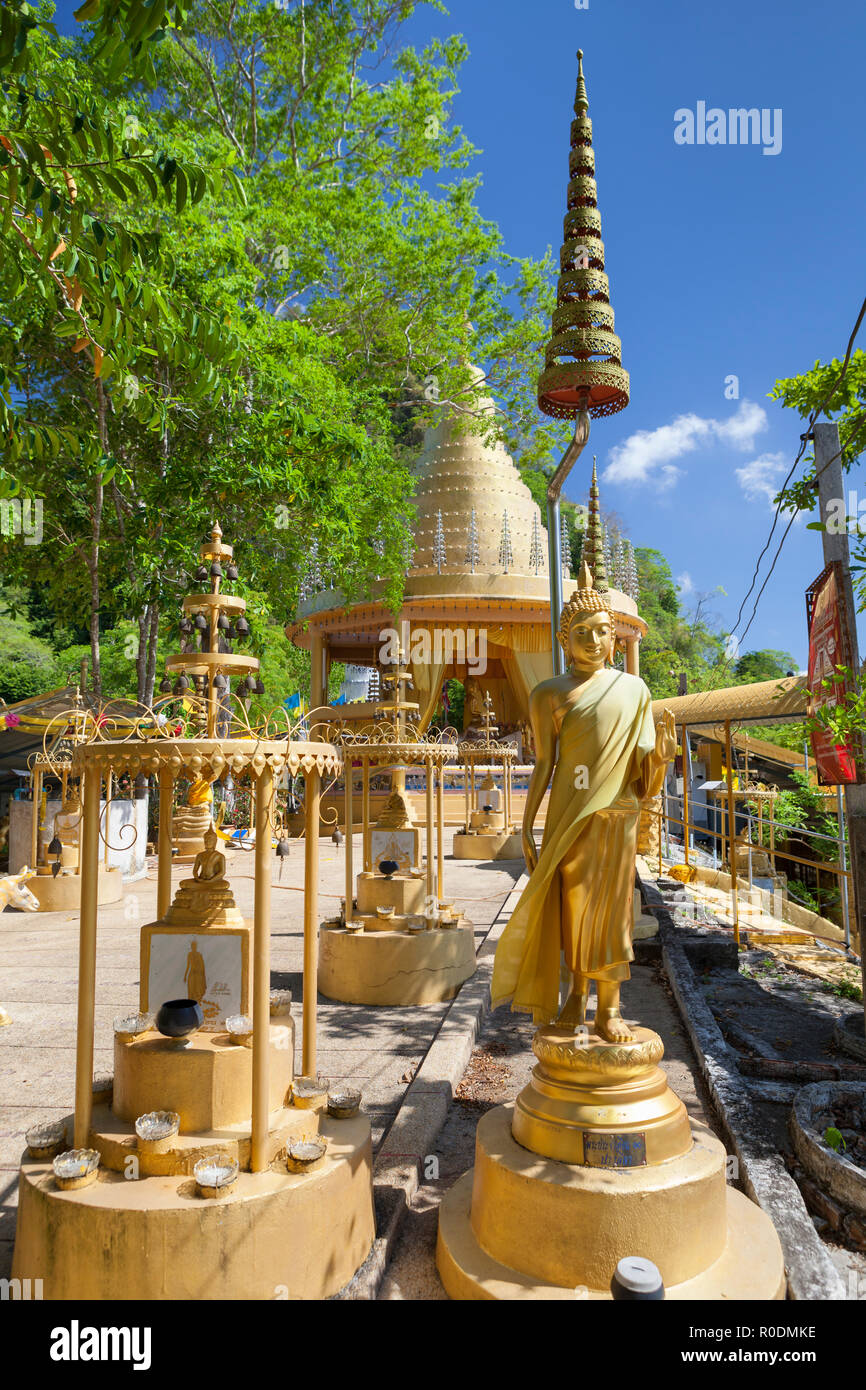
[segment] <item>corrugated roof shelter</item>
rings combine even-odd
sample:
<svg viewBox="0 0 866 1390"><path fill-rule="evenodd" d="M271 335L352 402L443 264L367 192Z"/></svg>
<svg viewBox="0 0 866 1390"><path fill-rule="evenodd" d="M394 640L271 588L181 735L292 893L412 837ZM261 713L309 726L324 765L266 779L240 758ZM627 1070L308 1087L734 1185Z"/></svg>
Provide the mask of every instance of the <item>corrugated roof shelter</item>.
<svg viewBox="0 0 866 1390"><path fill-rule="evenodd" d="M712 735L718 726L729 720L739 726L781 723L804 718L808 711L809 694L805 675L682 695L653 702L653 716L657 721L666 709L673 713L677 726L687 725L690 731Z"/></svg>

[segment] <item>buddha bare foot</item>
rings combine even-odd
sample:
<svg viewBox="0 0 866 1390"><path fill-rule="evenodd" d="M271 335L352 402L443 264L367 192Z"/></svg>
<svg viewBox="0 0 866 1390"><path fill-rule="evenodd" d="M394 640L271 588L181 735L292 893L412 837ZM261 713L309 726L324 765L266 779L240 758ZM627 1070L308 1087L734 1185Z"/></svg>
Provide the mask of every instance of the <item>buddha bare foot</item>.
<svg viewBox="0 0 866 1390"><path fill-rule="evenodd" d="M588 997L586 993L571 991L557 1019L557 1025L577 1029L585 1023L586 1010Z"/></svg>
<svg viewBox="0 0 866 1390"><path fill-rule="evenodd" d="M634 1035L623 1019L618 1009L609 1008L605 1009L598 1008L596 1013L595 1022L595 1031L609 1043L628 1043L634 1041Z"/></svg>

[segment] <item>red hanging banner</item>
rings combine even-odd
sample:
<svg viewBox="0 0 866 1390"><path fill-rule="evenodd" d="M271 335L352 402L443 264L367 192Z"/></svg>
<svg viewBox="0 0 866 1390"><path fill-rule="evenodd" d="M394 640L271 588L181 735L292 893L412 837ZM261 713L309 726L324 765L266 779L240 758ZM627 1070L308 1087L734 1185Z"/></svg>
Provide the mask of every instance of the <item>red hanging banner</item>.
<svg viewBox="0 0 866 1390"><path fill-rule="evenodd" d="M809 629L808 683L813 713L823 706L842 704L850 688L849 681L837 668L851 669L850 648L840 593L840 567L836 561L830 563L810 587L806 594ZM858 782L858 774L854 747L849 743L836 743L831 732L820 729L811 732L811 742L819 780L823 786ZM832 683L829 687L824 685L825 680Z"/></svg>

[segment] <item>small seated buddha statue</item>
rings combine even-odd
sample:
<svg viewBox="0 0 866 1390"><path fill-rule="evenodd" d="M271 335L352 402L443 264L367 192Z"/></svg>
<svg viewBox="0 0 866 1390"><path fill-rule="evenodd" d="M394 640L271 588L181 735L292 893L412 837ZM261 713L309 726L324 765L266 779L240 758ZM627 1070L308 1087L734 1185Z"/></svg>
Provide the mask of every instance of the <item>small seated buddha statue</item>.
<svg viewBox="0 0 866 1390"><path fill-rule="evenodd" d="M222 852L216 849L217 839L216 831L211 821L204 835L204 850L196 855L192 872L193 879L200 883L207 883L212 886L225 883L226 858Z"/></svg>
<svg viewBox="0 0 866 1390"><path fill-rule="evenodd" d="M243 922L243 917L236 907L232 891L226 875L226 856L217 849L217 832L211 822L204 833L204 848L196 855L192 869L192 877L180 881L174 900L164 919L168 923L180 925L236 925Z"/></svg>

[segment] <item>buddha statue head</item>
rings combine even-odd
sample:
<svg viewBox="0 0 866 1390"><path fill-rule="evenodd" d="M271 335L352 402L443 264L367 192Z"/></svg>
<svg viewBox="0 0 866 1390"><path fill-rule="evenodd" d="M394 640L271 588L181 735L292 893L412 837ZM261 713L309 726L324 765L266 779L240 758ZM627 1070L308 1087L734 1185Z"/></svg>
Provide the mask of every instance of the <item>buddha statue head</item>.
<svg viewBox="0 0 866 1390"><path fill-rule="evenodd" d="M577 587L561 612L558 640L569 658L570 665L586 672L593 672L603 668L606 662L613 659L616 638L613 619L608 599L594 588L593 575L584 561L580 567Z"/></svg>

